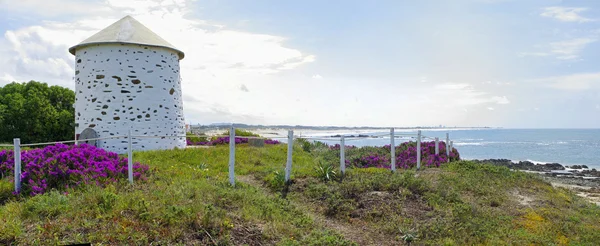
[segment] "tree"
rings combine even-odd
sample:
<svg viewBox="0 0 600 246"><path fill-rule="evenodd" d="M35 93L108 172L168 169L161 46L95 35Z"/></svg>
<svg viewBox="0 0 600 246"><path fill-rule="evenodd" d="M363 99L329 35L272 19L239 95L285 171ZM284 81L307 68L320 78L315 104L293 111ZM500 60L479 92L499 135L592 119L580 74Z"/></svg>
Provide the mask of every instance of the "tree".
<svg viewBox="0 0 600 246"><path fill-rule="evenodd" d="M31 81L26 83L18 83L14 82L6 85L0 88L0 142L12 142L13 138L20 138L23 143L58 141L70 139L74 138L74 107L75 93L70 89L58 86L49 86L45 83Z"/></svg>

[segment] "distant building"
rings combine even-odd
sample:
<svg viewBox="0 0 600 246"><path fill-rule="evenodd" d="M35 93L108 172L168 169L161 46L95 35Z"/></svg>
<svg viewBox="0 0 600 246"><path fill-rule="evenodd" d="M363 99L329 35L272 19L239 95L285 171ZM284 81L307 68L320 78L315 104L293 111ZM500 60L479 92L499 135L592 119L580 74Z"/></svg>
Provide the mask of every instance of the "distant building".
<svg viewBox="0 0 600 246"><path fill-rule="evenodd" d="M78 44L70 48L69 52L75 56L76 65L75 72L75 87L76 97L75 106L76 136L86 129L86 136L91 130L99 137L126 135L130 129L133 135L158 136L182 136L186 133L183 109L179 61L184 58L184 53L173 46L133 18L127 16ZM185 137L167 137L163 138L133 138L133 150L171 149L177 147L181 148L186 146ZM126 153L128 144L125 138L97 141L98 147L119 153Z"/></svg>

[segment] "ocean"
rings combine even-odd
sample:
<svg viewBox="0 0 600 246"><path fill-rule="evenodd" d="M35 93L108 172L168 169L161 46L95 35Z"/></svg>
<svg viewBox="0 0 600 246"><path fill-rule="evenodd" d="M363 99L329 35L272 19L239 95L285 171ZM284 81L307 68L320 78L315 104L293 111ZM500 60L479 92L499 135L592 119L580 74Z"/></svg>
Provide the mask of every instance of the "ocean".
<svg viewBox="0 0 600 246"><path fill-rule="evenodd" d="M600 169L600 129L478 129L458 130L437 129L433 130L422 130L422 135L430 137L437 137L445 141L445 134L449 133L455 147L459 152L462 159L508 159L514 161L530 161L536 163L559 163L563 165L586 165L590 168ZM389 138L371 138L346 141L346 145L365 146L382 146L390 143ZM329 136L340 132L312 132L309 136ZM406 131L396 130L396 134L414 134L416 130ZM412 140L409 138L395 139L396 144ZM387 132L361 132L361 134L384 134ZM340 134L348 135L357 134L349 131ZM339 143L339 141L322 141L331 144Z"/></svg>

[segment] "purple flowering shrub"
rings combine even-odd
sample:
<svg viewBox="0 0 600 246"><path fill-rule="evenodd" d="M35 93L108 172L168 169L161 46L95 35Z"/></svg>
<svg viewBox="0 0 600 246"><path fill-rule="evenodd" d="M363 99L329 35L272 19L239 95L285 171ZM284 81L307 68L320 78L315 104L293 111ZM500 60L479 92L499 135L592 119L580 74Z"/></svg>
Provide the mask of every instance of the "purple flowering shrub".
<svg viewBox="0 0 600 246"><path fill-rule="evenodd" d="M0 179L5 178L3 177L11 176L13 175L14 159L14 152L11 150L4 150L0 151Z"/></svg>
<svg viewBox="0 0 600 246"><path fill-rule="evenodd" d="M193 141L189 138L186 139L187 145L191 145L189 146L195 145L210 146L225 145L229 144L230 139L228 138L230 137L217 137L219 138L214 138L209 141L205 141L195 142ZM248 138L239 137L235 137L235 144L241 144L248 143ZM264 139L265 144L269 144L273 145L276 144L280 144L280 142L276 140L268 139Z"/></svg>
<svg viewBox="0 0 600 246"><path fill-rule="evenodd" d="M345 146L346 159L345 161L347 167L365 168L372 167L391 169L391 163L390 144L382 147L364 147L358 148L354 146ZM445 150L446 146L444 142L439 142L440 155L435 155L435 142L421 142L421 165L425 167L438 167L443 164L447 163L448 157ZM416 142L405 142L395 147L396 168L401 169L407 169L416 167L417 163L417 146ZM329 147L329 153L326 153L325 159L335 162L339 161L340 145L337 144ZM449 155L450 161L456 161L460 160L460 156L457 150L453 148Z"/></svg>
<svg viewBox="0 0 600 246"><path fill-rule="evenodd" d="M120 157L116 153L106 151L100 148L85 144L74 145L56 144L40 149L34 149L21 152L22 168L22 175L21 173L22 184L21 193L33 195L41 194L52 189L60 189L79 186L85 184L93 184L102 186L122 180L127 180L128 168L128 158ZM4 177L13 175L14 162L13 158L14 154L12 150L0 152L0 172ZM135 179L146 180L149 166L138 163L134 163L133 168L133 174Z"/></svg>
<svg viewBox="0 0 600 246"><path fill-rule="evenodd" d="M337 150L339 151L341 147L341 145L340 144L337 144L329 146L330 150ZM344 148L347 149L351 149L356 148L356 146L352 145L345 145Z"/></svg>
<svg viewBox="0 0 600 246"><path fill-rule="evenodd" d="M276 140L269 139L265 139L264 142L266 144L274 145L282 143L280 141Z"/></svg>

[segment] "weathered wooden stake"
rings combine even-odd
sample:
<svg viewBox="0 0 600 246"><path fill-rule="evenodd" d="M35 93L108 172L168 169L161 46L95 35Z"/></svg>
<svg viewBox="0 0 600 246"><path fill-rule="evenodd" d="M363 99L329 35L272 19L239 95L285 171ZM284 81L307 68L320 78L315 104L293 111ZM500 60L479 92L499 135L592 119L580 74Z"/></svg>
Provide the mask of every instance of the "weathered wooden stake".
<svg viewBox="0 0 600 246"><path fill-rule="evenodd" d="M289 182L291 175L292 165L292 161L293 141L293 130L289 130L288 133L288 143L287 158L286 169L285 178L285 182Z"/></svg>
<svg viewBox="0 0 600 246"><path fill-rule="evenodd" d="M231 185L235 187L235 176L234 172L235 160L235 128L231 127L230 130L230 137L229 145L230 149L229 162L229 180Z"/></svg>
<svg viewBox="0 0 600 246"><path fill-rule="evenodd" d="M132 151L133 153L132 146L132 137L131 130L129 130L128 133L128 179L130 184L133 184L133 162Z"/></svg>
<svg viewBox="0 0 600 246"><path fill-rule="evenodd" d="M435 155L439 155L439 139L437 136L435 139Z"/></svg>
<svg viewBox="0 0 600 246"><path fill-rule="evenodd" d="M418 130L417 143L417 170L420 170L421 164L421 130Z"/></svg>
<svg viewBox="0 0 600 246"><path fill-rule="evenodd" d="M20 138L16 138L12 141L14 141L14 176L15 192L20 192L21 186L21 159L20 142Z"/></svg>
<svg viewBox="0 0 600 246"><path fill-rule="evenodd" d="M391 168L392 172L395 172L396 170L396 165L395 146L395 137L394 128L391 128L390 131L390 136L391 158Z"/></svg>
<svg viewBox="0 0 600 246"><path fill-rule="evenodd" d="M345 172L345 137L343 136L341 136L340 141L340 165L341 175L343 176Z"/></svg>

